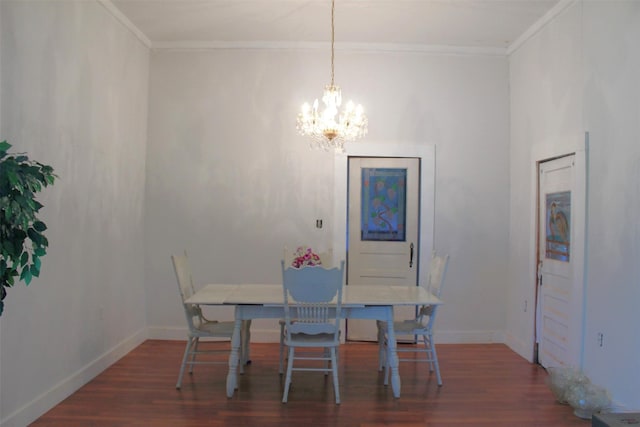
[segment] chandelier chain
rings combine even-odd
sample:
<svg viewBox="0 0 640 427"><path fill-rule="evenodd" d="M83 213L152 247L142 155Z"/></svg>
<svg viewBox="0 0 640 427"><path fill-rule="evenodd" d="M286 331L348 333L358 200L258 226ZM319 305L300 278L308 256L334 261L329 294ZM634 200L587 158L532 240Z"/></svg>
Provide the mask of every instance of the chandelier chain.
<svg viewBox="0 0 640 427"><path fill-rule="evenodd" d="M335 0L332 0L331 17L331 86L334 86L334 45L335 33L334 16L335 4Z"/></svg>

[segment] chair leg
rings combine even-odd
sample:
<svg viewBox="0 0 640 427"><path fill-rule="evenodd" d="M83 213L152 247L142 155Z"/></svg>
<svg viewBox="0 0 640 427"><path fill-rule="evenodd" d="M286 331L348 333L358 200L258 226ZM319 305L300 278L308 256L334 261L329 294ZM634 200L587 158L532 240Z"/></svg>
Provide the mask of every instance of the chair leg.
<svg viewBox="0 0 640 427"><path fill-rule="evenodd" d="M442 381L437 354L433 340L433 336L430 334L421 335L425 350L419 350L419 352L424 353L429 364L429 368L431 372L435 370L436 372L438 386L442 386ZM390 370L388 361L389 359L389 351L386 339L384 342L384 354L386 359L384 365L384 386L388 385L390 374ZM415 345L420 346L419 342Z"/></svg>
<svg viewBox="0 0 640 427"><path fill-rule="evenodd" d="M378 341L378 347L379 365L378 372L382 371L386 363L385 352L385 334L382 326L381 326L379 321L377 321L378 331L377 337Z"/></svg>
<svg viewBox="0 0 640 427"><path fill-rule="evenodd" d="M433 373L434 366L432 354L429 340L427 335L420 335L416 344L417 349L416 352L420 353L424 353L425 362L429 363L429 371ZM421 350L420 348L421 344L425 348Z"/></svg>
<svg viewBox="0 0 640 427"><path fill-rule="evenodd" d="M429 346L431 354L431 359L435 368L437 378L437 382L438 386L442 386L442 380L440 372L438 359L436 349L434 344L432 335L429 335L428 339L429 343Z"/></svg>
<svg viewBox="0 0 640 427"><path fill-rule="evenodd" d="M184 355L183 356L178 379L176 386L176 389L180 389L184 372L192 345L194 344L194 340L196 340L197 339L193 337L189 337L186 344L185 349ZM192 364L191 367L193 366Z"/></svg>
<svg viewBox="0 0 640 427"><path fill-rule="evenodd" d="M287 370L284 389L283 397L282 402L287 404L288 399L289 387L290 389L292 371L294 359L294 351L295 351L294 347L289 347L288 358Z"/></svg>
<svg viewBox="0 0 640 427"><path fill-rule="evenodd" d="M338 373L337 354L337 348L332 346L331 351L331 360L333 377L334 389L336 404L340 404L340 398L338 378Z"/></svg>
<svg viewBox="0 0 640 427"><path fill-rule="evenodd" d="M283 369L284 349L284 335L285 331L284 330L285 326L284 324L280 324L280 337L279 358L279 374L282 375L283 373Z"/></svg>
<svg viewBox="0 0 640 427"><path fill-rule="evenodd" d="M326 348L323 350L324 366L324 370L325 368L324 375L328 377L329 369L332 369L336 362L333 362L334 358L334 354L332 352L332 348Z"/></svg>
<svg viewBox="0 0 640 427"><path fill-rule="evenodd" d="M193 348L191 352L192 354L189 370L189 373L192 374L193 372L194 367L199 344L199 337L195 337L194 340L193 344Z"/></svg>
<svg viewBox="0 0 640 427"><path fill-rule="evenodd" d="M384 348L384 355L385 359L384 372L384 384L386 387L389 383L390 375L391 375L390 364L390 359L391 359L389 354L390 350L387 340L386 336L385 335Z"/></svg>

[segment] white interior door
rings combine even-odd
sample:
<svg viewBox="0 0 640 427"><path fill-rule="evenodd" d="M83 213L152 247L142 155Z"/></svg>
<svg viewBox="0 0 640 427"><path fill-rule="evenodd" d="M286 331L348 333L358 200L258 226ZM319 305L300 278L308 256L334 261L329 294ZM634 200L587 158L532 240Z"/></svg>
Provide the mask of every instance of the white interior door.
<svg viewBox="0 0 640 427"><path fill-rule="evenodd" d="M539 163L538 242L538 288L536 326L536 337L538 345L538 362L545 367L567 365L580 366L583 335L582 317L583 303L583 284L582 275L584 251L575 245L584 241L584 237L578 234L584 232L584 185L576 171L576 163L575 154Z"/></svg>
<svg viewBox="0 0 640 427"><path fill-rule="evenodd" d="M364 284L399 285L416 286L418 282L419 246L419 231L420 161L415 158L375 158L349 157L348 199L348 254L347 286L354 286ZM347 340L372 341L377 340L377 329L374 321L352 319L347 321ZM394 307L394 316L400 319L406 319L414 316L415 307Z"/></svg>

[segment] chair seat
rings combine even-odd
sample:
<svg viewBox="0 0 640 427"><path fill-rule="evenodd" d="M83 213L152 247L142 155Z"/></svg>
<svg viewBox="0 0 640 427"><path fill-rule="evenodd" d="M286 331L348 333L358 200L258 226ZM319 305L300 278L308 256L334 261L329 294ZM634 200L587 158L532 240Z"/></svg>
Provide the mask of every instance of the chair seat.
<svg viewBox="0 0 640 427"><path fill-rule="evenodd" d="M408 320L400 322L394 322L394 330L396 334L401 335L412 334L410 335L423 334L427 332L427 328L421 323L415 320Z"/></svg>
<svg viewBox="0 0 640 427"><path fill-rule="evenodd" d="M233 321L226 321L222 322L216 321L206 321L199 325L195 326L197 333L201 333L210 336L230 337L232 336L235 324Z"/></svg>
<svg viewBox="0 0 640 427"><path fill-rule="evenodd" d="M339 341L335 339L335 335L332 333L330 334L328 333L311 335L302 333L295 334L291 334L291 339L285 338L285 345L289 346L294 345L298 347L316 347L319 345L326 346L339 345Z"/></svg>
<svg viewBox="0 0 640 427"><path fill-rule="evenodd" d="M414 335L423 334L427 332L427 327L420 322L414 319L408 319L410 320L399 321L393 322L394 328L394 333L397 335ZM378 321L378 326L385 334L387 331L387 326L386 322Z"/></svg>

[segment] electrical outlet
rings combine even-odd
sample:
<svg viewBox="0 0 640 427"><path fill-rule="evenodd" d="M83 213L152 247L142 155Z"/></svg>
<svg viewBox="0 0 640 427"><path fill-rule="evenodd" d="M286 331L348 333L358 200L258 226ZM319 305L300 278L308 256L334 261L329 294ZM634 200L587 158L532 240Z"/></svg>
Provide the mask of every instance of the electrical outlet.
<svg viewBox="0 0 640 427"><path fill-rule="evenodd" d="M598 346L601 347L603 347L604 335L602 332L599 332L597 335Z"/></svg>

